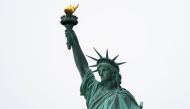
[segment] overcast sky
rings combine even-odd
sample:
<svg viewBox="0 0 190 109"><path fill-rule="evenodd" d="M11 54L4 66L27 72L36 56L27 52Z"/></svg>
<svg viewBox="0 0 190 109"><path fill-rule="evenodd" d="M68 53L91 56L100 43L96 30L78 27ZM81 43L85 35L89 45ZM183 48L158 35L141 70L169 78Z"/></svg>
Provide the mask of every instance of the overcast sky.
<svg viewBox="0 0 190 109"><path fill-rule="evenodd" d="M126 61L127 63L120 67L122 76L122 86L131 92L135 97L138 103L143 100L145 109L189 109L190 87L189 88L190 78L190 0L69 0L0 0L0 55L0 109L86 109L85 100L80 94L79 90L81 81L80 76L76 68L73 57L72 52L67 49L64 28L60 23L60 18L64 13L64 7L72 3L80 5L74 14L78 16L79 23L74 28L77 35L83 51L87 55L98 57L92 48L95 47L104 56L108 47L109 53L111 58L119 54L118 62ZM89 65L96 64L93 60L88 59ZM99 79L97 75L95 76Z"/></svg>

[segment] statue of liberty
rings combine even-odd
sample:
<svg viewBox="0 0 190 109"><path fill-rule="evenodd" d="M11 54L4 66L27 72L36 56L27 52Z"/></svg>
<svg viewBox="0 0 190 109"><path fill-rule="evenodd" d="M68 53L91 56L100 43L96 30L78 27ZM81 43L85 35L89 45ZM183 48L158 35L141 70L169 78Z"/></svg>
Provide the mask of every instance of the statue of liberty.
<svg viewBox="0 0 190 109"><path fill-rule="evenodd" d="M113 58L109 58L108 51L106 52L106 56L102 56L94 47L94 49L97 54L99 58L98 59L93 57L89 56L88 57L96 61L96 65L89 66L84 54L81 48L77 37L73 29L71 28L78 23L76 15L72 15L72 14L78 6L74 6L70 5L69 7L65 9L65 11L66 15L62 16L61 19L61 24L65 26L66 28L65 32L67 40L67 45L68 49L72 49L75 62L76 65L81 77L82 81L80 89L81 95L84 96L84 97L86 101L86 105L88 109L142 109L142 105L139 106L136 101L133 95L128 91L120 86L121 82L121 76L119 72L120 72L119 65L126 63L124 62L118 63L115 61L118 56L117 54L117 56ZM101 82L97 81L93 73L97 71L101 79ZM95 67L98 68L94 71L93 71L88 67Z"/></svg>

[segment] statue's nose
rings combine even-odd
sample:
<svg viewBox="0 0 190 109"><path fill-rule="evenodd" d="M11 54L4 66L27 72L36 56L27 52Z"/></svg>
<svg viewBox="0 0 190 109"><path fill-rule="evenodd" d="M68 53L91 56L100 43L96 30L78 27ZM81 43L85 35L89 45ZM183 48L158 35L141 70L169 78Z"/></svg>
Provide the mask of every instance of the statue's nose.
<svg viewBox="0 0 190 109"><path fill-rule="evenodd" d="M103 72L101 71L99 73L101 77L103 74Z"/></svg>

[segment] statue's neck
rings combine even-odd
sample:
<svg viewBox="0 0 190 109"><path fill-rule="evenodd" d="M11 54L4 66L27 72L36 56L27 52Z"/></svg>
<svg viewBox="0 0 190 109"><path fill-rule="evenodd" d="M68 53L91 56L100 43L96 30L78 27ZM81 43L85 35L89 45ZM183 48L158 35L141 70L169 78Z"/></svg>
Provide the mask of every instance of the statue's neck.
<svg viewBox="0 0 190 109"><path fill-rule="evenodd" d="M103 86L105 90L109 91L110 90L117 89L117 85L115 84L111 81L106 81L102 83L102 87Z"/></svg>

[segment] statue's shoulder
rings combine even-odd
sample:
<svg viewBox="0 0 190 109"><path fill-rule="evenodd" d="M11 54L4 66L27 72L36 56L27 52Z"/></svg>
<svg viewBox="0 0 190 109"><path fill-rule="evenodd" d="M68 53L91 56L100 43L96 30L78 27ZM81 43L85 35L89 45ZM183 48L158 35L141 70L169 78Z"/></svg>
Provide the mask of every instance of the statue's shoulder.
<svg viewBox="0 0 190 109"><path fill-rule="evenodd" d="M137 105L138 105L134 97L128 90L124 88L119 88L121 89L118 89L117 93L124 98L130 99L132 101Z"/></svg>

